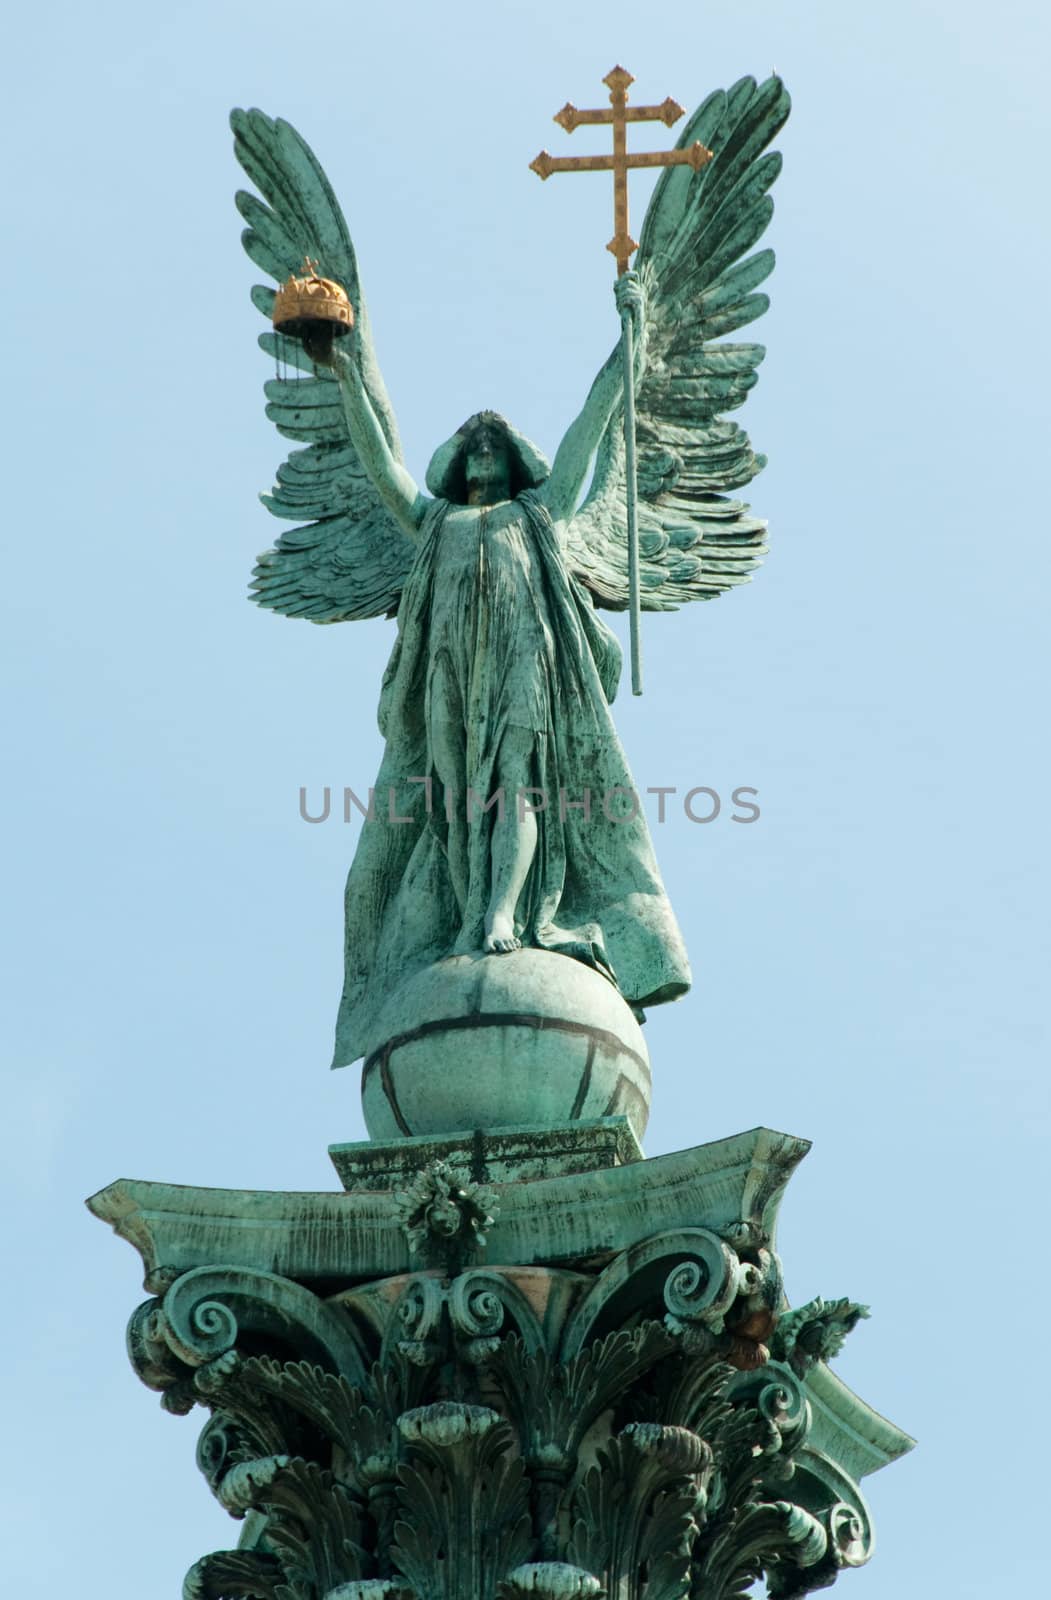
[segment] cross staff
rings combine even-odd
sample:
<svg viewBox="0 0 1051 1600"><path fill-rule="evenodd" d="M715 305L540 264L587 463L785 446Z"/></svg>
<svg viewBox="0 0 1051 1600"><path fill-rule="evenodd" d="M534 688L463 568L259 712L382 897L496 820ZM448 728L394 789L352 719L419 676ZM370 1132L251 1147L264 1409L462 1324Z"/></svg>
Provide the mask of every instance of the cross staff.
<svg viewBox="0 0 1051 1600"><path fill-rule="evenodd" d="M610 90L610 108L580 110L568 102L552 119L570 133L582 125L612 124L614 149L610 156L552 157L545 149L529 166L545 181L552 173L574 171L612 171L614 175L614 235L607 247L616 258L618 277L628 271L631 254L639 247L629 232L627 169L690 165L696 172L711 159L713 152L698 141L686 148L662 152L628 154L627 147L627 122L660 121L670 127L684 115L684 108L669 97L660 105L629 107L627 91L634 77L618 65L602 80ZM622 352L624 371L624 410L632 692L642 694L640 631L641 606L638 539L633 337L630 310L622 312Z"/></svg>

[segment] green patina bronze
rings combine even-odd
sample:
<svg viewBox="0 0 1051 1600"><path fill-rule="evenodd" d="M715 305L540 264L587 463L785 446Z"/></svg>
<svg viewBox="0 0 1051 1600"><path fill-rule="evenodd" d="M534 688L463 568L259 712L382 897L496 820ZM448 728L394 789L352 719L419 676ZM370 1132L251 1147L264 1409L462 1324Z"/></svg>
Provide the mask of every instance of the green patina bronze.
<svg viewBox="0 0 1051 1600"><path fill-rule="evenodd" d="M644 1161L640 1145L651 1093L641 1009L684 993L689 967L642 819L601 803L633 786L609 713L620 652L596 610L628 601L622 367L614 351L551 463L499 415L481 411L435 453L422 492L408 474L377 365L349 233L319 165L293 128L255 112L233 114L237 156L264 198L239 194L247 253L281 284L309 258L350 297L354 337L262 336L302 376L268 384L269 413L283 433L306 444L281 467L269 509L297 524L256 567L255 597L273 610L325 622L397 613L397 638L381 691L384 760L347 886L346 978L334 1064L363 1059L363 1102L372 1142L331 1147L342 1191L264 1194L120 1180L88 1203L141 1253L149 1296L128 1329L132 1366L171 1412L208 1411L197 1460L217 1500L243 1527L236 1547L201 1557L185 1578L184 1600L735 1600L761 1577L779 1600L825 1587L872 1554L872 1525L859 1482L912 1444L836 1379L827 1365L867 1309L846 1298L788 1309L774 1235L779 1202L806 1141L763 1129ZM722 417L753 385L762 348L720 340L763 312L771 252L751 253L769 220L778 156L764 153L789 111L785 88L774 78L710 95L681 136L715 151L706 168L669 167L655 189L634 272L617 283L635 357L642 605L658 611L744 582L763 548L763 527L732 494L762 467L744 433ZM270 316L274 291L255 289L255 303Z"/></svg>
<svg viewBox="0 0 1051 1600"><path fill-rule="evenodd" d="M333 1148L345 1193L261 1194L120 1181L91 1199L91 1209L141 1252L151 1298L133 1315L128 1344L135 1371L179 1415L201 1404L209 1413L197 1460L220 1504L245 1523L238 1547L204 1556L186 1577L186 1600L361 1600L395 1593L419 1600L476 1600L521 1594L732 1600L763 1573L774 1596L803 1595L870 1558L874 1534L859 1480L908 1449L911 1441L838 1382L826 1364L865 1309L845 1300L785 1310L775 1231L780 1196L807 1143L763 1129L644 1162L628 1130L609 1122L556 1130L505 1130L444 1141Z"/></svg>
<svg viewBox="0 0 1051 1600"><path fill-rule="evenodd" d="M357 326L321 364L296 340L268 333L261 340L303 375L267 384L268 414L283 434L306 444L281 466L268 509L299 524L258 561L253 588L259 603L287 615L327 623L397 612L398 636L383 683L379 717L387 747L376 785L380 813L363 827L346 894L346 973L334 1058L337 1067L383 1047L374 1026L406 978L446 957L527 947L571 957L612 979L627 1004L637 1009L675 999L690 985L689 966L640 809L631 814L632 779L609 712L620 674L620 646L597 612L629 603L623 370L618 344L550 463L501 416L483 410L463 424L429 463L424 494L407 470L377 362L350 233L317 160L292 127L253 111L233 113L236 155L264 198L239 194L248 255L280 285L308 258L349 294ZM723 415L741 404L755 381L763 347L721 338L758 317L769 303L756 289L773 267L772 251L753 251L773 212L768 192L781 167L778 155L762 153L789 114L788 93L775 77L712 95L688 122L679 145L701 142L718 152L708 169L668 168L658 185L641 234L636 270L616 280L616 301L633 332L641 601L656 612L715 596L748 578L764 548L764 525L733 495L763 467L744 432ZM259 288L255 303L270 316L274 291ZM466 1103L451 1128L473 1121Z"/></svg>

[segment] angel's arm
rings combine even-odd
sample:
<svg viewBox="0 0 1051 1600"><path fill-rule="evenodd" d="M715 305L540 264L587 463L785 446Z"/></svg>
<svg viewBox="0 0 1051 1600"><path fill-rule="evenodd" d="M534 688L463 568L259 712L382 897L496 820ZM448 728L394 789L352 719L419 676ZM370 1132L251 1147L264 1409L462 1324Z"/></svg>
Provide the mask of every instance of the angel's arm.
<svg viewBox="0 0 1051 1600"><path fill-rule="evenodd" d="M580 413L568 429L557 451L551 473L541 492L552 518L557 522L567 520L575 511L591 459L623 394L623 366L622 345L618 343L596 378ZM637 375L642 354L643 308L642 291L636 273L630 272L616 279L615 290L618 309L631 308L636 369Z"/></svg>
<svg viewBox="0 0 1051 1600"><path fill-rule="evenodd" d="M429 502L405 467L395 459L366 392L358 363L354 358L337 351L333 353L332 366L339 383L340 393L352 444L379 496L410 538L418 534Z"/></svg>

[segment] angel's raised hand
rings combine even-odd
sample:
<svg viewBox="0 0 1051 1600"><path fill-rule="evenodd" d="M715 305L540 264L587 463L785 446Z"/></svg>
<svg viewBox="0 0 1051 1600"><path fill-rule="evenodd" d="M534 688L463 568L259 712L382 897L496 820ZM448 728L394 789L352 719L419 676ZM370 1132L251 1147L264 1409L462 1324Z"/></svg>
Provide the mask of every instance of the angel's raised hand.
<svg viewBox="0 0 1051 1600"><path fill-rule="evenodd" d="M639 274L632 269L620 275L615 281L614 288L616 306L622 317L626 311L631 314L634 321L638 322L642 314L644 301L643 292Z"/></svg>
<svg viewBox="0 0 1051 1600"><path fill-rule="evenodd" d="M361 355L359 344L352 330L345 335L332 340L331 351L326 364L336 379L346 385L358 390L362 386Z"/></svg>
<svg viewBox="0 0 1051 1600"><path fill-rule="evenodd" d="M299 335L307 354L315 365L337 370L341 364L341 357L355 357L353 328L344 330L335 324L318 319L300 331Z"/></svg>

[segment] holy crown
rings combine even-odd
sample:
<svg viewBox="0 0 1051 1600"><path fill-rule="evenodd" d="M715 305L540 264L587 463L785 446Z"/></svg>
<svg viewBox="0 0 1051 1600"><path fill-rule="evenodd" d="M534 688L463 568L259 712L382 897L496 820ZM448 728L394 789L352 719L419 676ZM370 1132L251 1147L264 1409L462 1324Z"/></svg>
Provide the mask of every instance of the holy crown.
<svg viewBox="0 0 1051 1600"><path fill-rule="evenodd" d="M276 292L272 316L275 330L296 334L304 322L324 322L334 324L332 332L337 334L351 330L354 324L354 312L345 290L336 281L319 276L317 269L318 263L306 257L304 261L304 276L291 275Z"/></svg>

